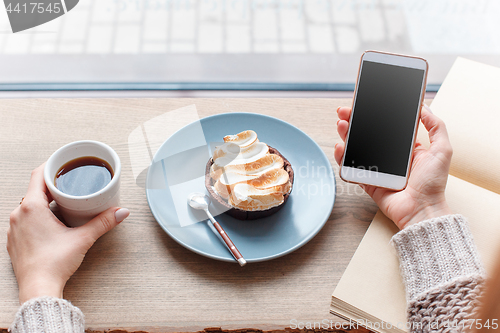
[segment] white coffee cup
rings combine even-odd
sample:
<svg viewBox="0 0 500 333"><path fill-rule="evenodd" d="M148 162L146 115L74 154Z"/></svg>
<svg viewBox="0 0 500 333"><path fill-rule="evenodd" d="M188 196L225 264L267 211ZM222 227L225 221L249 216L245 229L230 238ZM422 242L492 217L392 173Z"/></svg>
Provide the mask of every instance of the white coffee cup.
<svg viewBox="0 0 500 333"><path fill-rule="evenodd" d="M96 141L85 140L70 143L62 147L52 154L46 163L44 170L44 176L45 182L64 219L67 226L73 227L77 227L82 225L89 221L100 213L111 207L119 206L119 195L121 168L121 162L116 152L106 144ZM97 192L83 196L75 196L64 193L55 186L54 182L56 174L64 164L72 160L87 156L97 157L107 162L113 170L113 176L110 182L102 189Z"/></svg>

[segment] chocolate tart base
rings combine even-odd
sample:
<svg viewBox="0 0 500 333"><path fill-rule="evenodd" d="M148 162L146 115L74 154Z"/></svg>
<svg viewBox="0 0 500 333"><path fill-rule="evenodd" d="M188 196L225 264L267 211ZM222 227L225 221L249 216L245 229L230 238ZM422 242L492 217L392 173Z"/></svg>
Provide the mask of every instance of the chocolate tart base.
<svg viewBox="0 0 500 333"><path fill-rule="evenodd" d="M279 211L287 202L293 188L294 176L294 172L290 163L278 150L269 146L269 153L278 155L284 160L284 169L288 172L291 185L290 192L284 195L284 202L280 205L266 210L258 211L247 211L233 207L229 204L213 190L213 186L214 182L210 176L210 169L213 163L213 159L211 157L206 165L205 178L205 186L213 201L226 209L225 213L239 220L252 220L267 217Z"/></svg>

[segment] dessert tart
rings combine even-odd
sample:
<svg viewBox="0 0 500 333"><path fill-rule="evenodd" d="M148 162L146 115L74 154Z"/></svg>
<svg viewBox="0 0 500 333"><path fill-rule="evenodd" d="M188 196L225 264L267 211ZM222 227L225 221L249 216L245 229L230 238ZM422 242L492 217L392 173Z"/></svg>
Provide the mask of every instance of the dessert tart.
<svg viewBox="0 0 500 333"><path fill-rule="evenodd" d="M224 136L224 144L215 148L213 155L209 160L206 166L205 179L205 185L214 202L222 206L227 214L241 220L251 220L266 217L275 213L285 205L292 191L294 174L291 164L277 149L259 141L256 133L250 129L239 134Z"/></svg>

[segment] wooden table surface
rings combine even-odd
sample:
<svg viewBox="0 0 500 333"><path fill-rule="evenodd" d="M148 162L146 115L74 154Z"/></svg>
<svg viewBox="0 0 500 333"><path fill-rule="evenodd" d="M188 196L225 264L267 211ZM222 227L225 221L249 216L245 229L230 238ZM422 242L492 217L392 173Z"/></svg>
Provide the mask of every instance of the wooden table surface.
<svg viewBox="0 0 500 333"><path fill-rule="evenodd" d="M0 328L8 328L19 305L17 284L5 245L10 212L16 207L26 191L32 169L44 162L56 149L72 141L90 139L105 142L116 150L122 161L121 205L131 210L131 216L123 223L97 241L88 253L81 267L66 285L64 296L85 313L87 328L98 330L117 328L152 332L175 331L194 331L215 326L225 329L253 328L260 329L286 329L295 320L303 323L338 319L329 314L330 296L378 208L357 186L344 183L338 177L338 168L333 157L334 144L340 141L336 132L337 106L350 106L351 99L18 99L0 101ZM219 113L238 112L261 113L282 119L301 129L317 142L329 158L337 177L337 198L328 222L316 237L297 251L272 261L249 264L242 268L235 264L212 260L189 251L170 238L155 221L148 207L144 189L135 179L129 154L128 139L133 130L150 119L191 104L196 105L200 118Z"/></svg>

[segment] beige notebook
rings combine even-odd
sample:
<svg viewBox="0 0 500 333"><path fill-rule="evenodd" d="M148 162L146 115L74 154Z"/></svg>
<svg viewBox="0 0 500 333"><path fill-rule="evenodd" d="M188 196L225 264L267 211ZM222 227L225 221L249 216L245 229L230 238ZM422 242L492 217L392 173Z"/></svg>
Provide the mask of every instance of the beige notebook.
<svg viewBox="0 0 500 333"><path fill-rule="evenodd" d="M454 151L450 174L500 194L500 178L497 169L500 165L500 68L479 63L458 57L430 106L433 112L445 121ZM419 139L426 139L426 131L420 131Z"/></svg>
<svg viewBox="0 0 500 333"><path fill-rule="evenodd" d="M496 169L500 164L500 130L495 128L500 122L500 69L463 59L458 58L431 105L432 111L446 122L454 150L454 155L446 192L447 199L453 211L465 215L469 221L470 228L487 271L491 268L500 253L498 246L500 238L500 178ZM393 223L379 211L375 217L332 295L331 312L346 319L351 320L378 332L406 332L406 301L403 283L399 271L397 255L389 240L398 230ZM427 134L423 129L418 138L424 138Z"/></svg>

